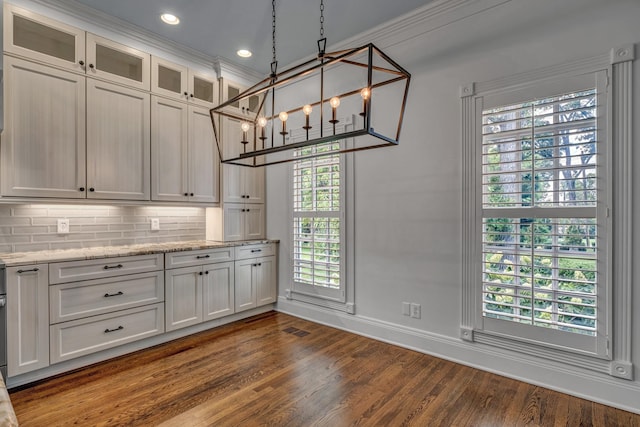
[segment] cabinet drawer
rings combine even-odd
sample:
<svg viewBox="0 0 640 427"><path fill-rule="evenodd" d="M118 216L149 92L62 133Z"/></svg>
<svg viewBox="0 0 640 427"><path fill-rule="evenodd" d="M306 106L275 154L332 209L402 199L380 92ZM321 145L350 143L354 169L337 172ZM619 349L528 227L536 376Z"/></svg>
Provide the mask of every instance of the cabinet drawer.
<svg viewBox="0 0 640 427"><path fill-rule="evenodd" d="M162 302L164 298L164 276L162 271L152 272L79 282L74 282L49 286L50 320L52 324L134 307Z"/></svg>
<svg viewBox="0 0 640 427"><path fill-rule="evenodd" d="M104 258L89 260L51 263L49 269L49 283L54 284L118 276L128 274L146 272L160 270L164 269L164 258L163 254L152 254L146 255L124 257Z"/></svg>
<svg viewBox="0 0 640 427"><path fill-rule="evenodd" d="M165 253L165 261L166 269L200 265L219 262L223 262L233 260L234 252L234 247L225 247L221 248L191 251L185 251L169 253Z"/></svg>
<svg viewBox="0 0 640 427"><path fill-rule="evenodd" d="M270 256L275 255L275 243L270 243L268 244L249 245L237 246L235 248L235 259L237 260L254 258L259 257Z"/></svg>
<svg viewBox="0 0 640 427"><path fill-rule="evenodd" d="M151 305L88 318L61 323L50 326L51 345L50 352L51 364L75 358L163 333L164 329L164 303Z"/></svg>

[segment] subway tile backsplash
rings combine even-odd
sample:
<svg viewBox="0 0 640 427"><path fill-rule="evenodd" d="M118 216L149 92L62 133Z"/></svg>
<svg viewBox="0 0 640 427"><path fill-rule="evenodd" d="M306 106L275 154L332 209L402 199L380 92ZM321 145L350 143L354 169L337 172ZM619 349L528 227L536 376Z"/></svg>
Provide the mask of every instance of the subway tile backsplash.
<svg viewBox="0 0 640 427"><path fill-rule="evenodd" d="M205 239L205 209L190 207L147 207L125 206L45 205L35 204L33 205L4 205L0 207L0 252L15 252L62 249L74 249L100 246L189 241ZM69 234L57 234L57 222L58 218L68 218L70 225ZM150 218L160 218L160 230L151 231Z"/></svg>

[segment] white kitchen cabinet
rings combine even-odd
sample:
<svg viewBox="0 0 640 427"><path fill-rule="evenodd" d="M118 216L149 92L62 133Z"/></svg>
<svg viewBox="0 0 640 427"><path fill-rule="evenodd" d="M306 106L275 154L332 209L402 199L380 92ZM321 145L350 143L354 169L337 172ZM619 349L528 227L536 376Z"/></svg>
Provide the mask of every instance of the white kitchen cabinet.
<svg viewBox="0 0 640 427"><path fill-rule="evenodd" d="M85 56L85 31L50 19L26 10L17 7L5 2L4 4L3 25L4 51L40 62L46 63L77 72L84 72Z"/></svg>
<svg viewBox="0 0 640 427"><path fill-rule="evenodd" d="M166 296L166 331L174 330L189 326L228 315L234 313L234 273L233 262L225 262L165 270Z"/></svg>
<svg viewBox="0 0 640 427"><path fill-rule="evenodd" d="M85 77L79 75L19 59L5 56L4 63L5 128L0 153L2 169L2 195L6 196L74 198L85 198L86 174L85 137Z"/></svg>
<svg viewBox="0 0 640 427"><path fill-rule="evenodd" d="M7 292L7 348L8 376L10 377L32 371L49 366L49 313L48 290L48 264L38 264L21 267L10 267L6 268Z"/></svg>
<svg viewBox="0 0 640 427"><path fill-rule="evenodd" d="M4 12L4 50L9 53L91 76L148 91L150 87L150 55L146 53L34 13L5 3Z"/></svg>
<svg viewBox="0 0 640 427"><path fill-rule="evenodd" d="M194 266L175 269L165 271L165 301L166 311L165 315L166 323L166 330L171 331L203 322L202 312L203 308L202 299L202 286L204 273L201 266Z"/></svg>
<svg viewBox="0 0 640 427"><path fill-rule="evenodd" d="M235 263L235 274L236 278L235 287L235 311L239 312L271 303L275 302L276 298L276 273L275 256L270 256L236 260Z"/></svg>
<svg viewBox="0 0 640 427"><path fill-rule="evenodd" d="M109 313L55 324L50 326L51 342L51 363L56 363L94 353L128 343L164 333L164 306L162 302Z"/></svg>
<svg viewBox="0 0 640 427"><path fill-rule="evenodd" d="M206 214L206 239L217 241L237 241L263 239L265 236L265 209L263 204L248 204L226 203L221 207L217 208L208 208Z"/></svg>
<svg viewBox="0 0 640 427"><path fill-rule="evenodd" d="M152 200L201 202L206 203L217 203L219 199L219 157L214 141L213 132L208 109L187 104L178 101L157 96L152 96L152 159Z"/></svg>
<svg viewBox="0 0 640 427"><path fill-rule="evenodd" d="M225 102L237 96L248 88L247 86L237 83L225 78L220 78L221 94L221 101ZM245 114L253 112L257 112L260 105L261 99L258 95L254 95L231 105L227 108L236 113L240 113Z"/></svg>
<svg viewBox="0 0 640 427"><path fill-rule="evenodd" d="M264 203L265 189L265 171L263 167L256 168L225 164L222 167L222 198L224 203ZM223 143L223 152L225 158L234 158L238 156L242 153L242 138L241 121L230 117L222 117L221 136ZM252 128L249 133L253 132Z"/></svg>
<svg viewBox="0 0 640 427"><path fill-rule="evenodd" d="M150 56L149 54L90 33L86 34L86 73L90 76L148 91L150 88Z"/></svg>
<svg viewBox="0 0 640 427"><path fill-rule="evenodd" d="M141 91L93 79L87 79L87 198L104 199L137 200L149 200L150 194L150 94Z"/></svg>
<svg viewBox="0 0 640 427"><path fill-rule="evenodd" d="M151 82L151 89L154 94L158 94L178 100L195 104L210 108L214 106L218 99L217 84L216 78L212 75L205 73L196 71L181 64L177 64L173 62L155 56L152 57Z"/></svg>
<svg viewBox="0 0 640 427"><path fill-rule="evenodd" d="M234 262L226 262L222 263L210 264L203 267L205 274L203 277L202 299L203 303L203 321L212 320L235 313L235 296L234 289L235 279Z"/></svg>
<svg viewBox="0 0 640 427"><path fill-rule="evenodd" d="M143 305L159 303L164 301L164 279L162 271L154 271L146 273L133 274L76 282L57 284L49 286L50 315L51 324L93 316L131 308Z"/></svg>

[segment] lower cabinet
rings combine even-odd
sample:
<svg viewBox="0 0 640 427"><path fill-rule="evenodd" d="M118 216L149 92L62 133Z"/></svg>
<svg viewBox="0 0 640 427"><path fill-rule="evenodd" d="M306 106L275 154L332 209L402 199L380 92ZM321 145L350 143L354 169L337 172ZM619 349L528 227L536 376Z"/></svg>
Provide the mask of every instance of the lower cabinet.
<svg viewBox="0 0 640 427"><path fill-rule="evenodd" d="M221 317L234 313L234 274L233 261L205 265L172 269L165 272L166 299L166 331L178 329Z"/></svg>
<svg viewBox="0 0 640 427"><path fill-rule="evenodd" d="M38 264L21 267L10 267L6 268L7 300L7 372L9 377L25 373L49 366L49 318L48 285L48 264Z"/></svg>
<svg viewBox="0 0 640 427"><path fill-rule="evenodd" d="M275 256L268 256L235 261L235 268L236 281L235 292L235 310L238 312L275 302L276 298L276 273Z"/></svg>
<svg viewBox="0 0 640 427"><path fill-rule="evenodd" d="M45 368L52 364L62 362L161 334L276 302L276 243L244 244L240 243L207 249L60 262L6 268L7 300L7 374L12 377Z"/></svg>
<svg viewBox="0 0 640 427"><path fill-rule="evenodd" d="M71 359L163 333L164 305L159 303L87 318L51 325L50 329L51 339L51 362L55 363Z"/></svg>

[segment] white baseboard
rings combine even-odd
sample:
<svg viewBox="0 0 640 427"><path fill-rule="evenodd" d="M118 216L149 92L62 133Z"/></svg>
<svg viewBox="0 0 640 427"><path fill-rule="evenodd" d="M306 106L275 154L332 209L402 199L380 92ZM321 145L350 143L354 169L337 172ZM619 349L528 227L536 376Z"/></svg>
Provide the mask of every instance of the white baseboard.
<svg viewBox="0 0 640 427"><path fill-rule="evenodd" d="M607 375L552 361L535 358L531 356L502 349L493 348L482 344L464 341L458 338L441 335L358 315L351 315L280 297L276 307L277 311L381 341L493 373L635 413L640 414L640 384L636 381L621 380Z"/></svg>

